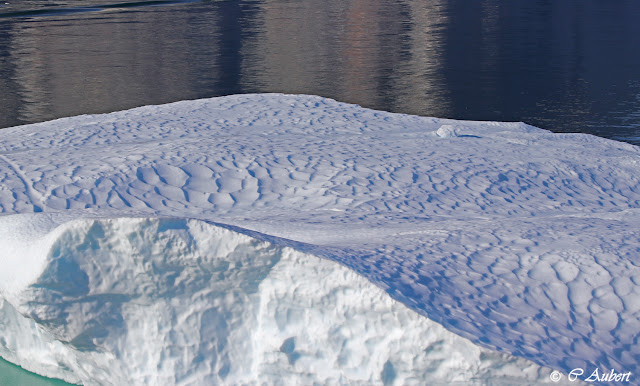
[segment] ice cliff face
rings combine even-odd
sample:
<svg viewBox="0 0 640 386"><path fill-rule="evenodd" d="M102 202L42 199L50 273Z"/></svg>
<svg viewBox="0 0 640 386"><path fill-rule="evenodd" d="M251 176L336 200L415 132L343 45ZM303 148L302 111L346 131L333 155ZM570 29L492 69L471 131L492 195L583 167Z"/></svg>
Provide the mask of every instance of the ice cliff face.
<svg viewBox="0 0 640 386"><path fill-rule="evenodd" d="M408 309L364 278L341 264L262 241L198 220L133 218L69 220L58 225L55 216L46 219L53 229L29 240L30 260L41 269L33 282L0 302L0 323L3 333L0 355L35 372L84 384L218 384L273 383L290 384L381 383L388 384L465 382L481 384L489 379L499 383L546 380L550 371L530 362L482 348ZM0 222L10 222L16 230L41 214L14 219L5 217Z"/></svg>

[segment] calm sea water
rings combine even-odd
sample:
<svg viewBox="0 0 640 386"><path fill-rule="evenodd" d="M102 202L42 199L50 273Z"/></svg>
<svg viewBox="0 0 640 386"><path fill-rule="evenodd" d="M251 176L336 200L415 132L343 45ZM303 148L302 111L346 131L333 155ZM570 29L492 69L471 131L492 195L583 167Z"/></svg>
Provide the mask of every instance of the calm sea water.
<svg viewBox="0 0 640 386"><path fill-rule="evenodd" d="M85 113L107 112L143 105L239 93L274 92L315 94L388 111L471 120L523 121L540 127L563 132L585 132L640 144L640 0L564 0L560 1L522 0L242 0L143 1L124 3L119 0L0 0L0 128Z"/></svg>
<svg viewBox="0 0 640 386"><path fill-rule="evenodd" d="M17 366L5 361L0 358L0 385L5 386L69 386L70 384L58 379L50 379L28 372Z"/></svg>
<svg viewBox="0 0 640 386"><path fill-rule="evenodd" d="M144 105L240 93L271 92L315 94L376 109L429 116L477 120L521 121L559 132L585 132L640 145L640 1L636 0L290 0L191 0L126 2L122 0L0 0L0 128L81 114L108 112ZM0 382L3 376L20 370L0 364Z"/></svg>

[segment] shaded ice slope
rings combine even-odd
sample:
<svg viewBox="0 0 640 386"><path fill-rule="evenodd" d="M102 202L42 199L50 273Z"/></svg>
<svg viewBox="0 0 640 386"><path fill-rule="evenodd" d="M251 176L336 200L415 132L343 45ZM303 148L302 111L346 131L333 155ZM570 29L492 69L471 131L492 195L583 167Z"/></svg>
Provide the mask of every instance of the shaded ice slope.
<svg viewBox="0 0 640 386"><path fill-rule="evenodd" d="M233 232L202 221L181 219L139 219L133 218L68 220L42 215L1 217L0 228L12 228L29 237L29 251L19 251L42 268L34 281L0 303L0 322L4 335L0 355L35 372L84 384L243 384L257 382L290 384L383 383L388 384L427 383L502 384L547 381L550 372L528 361L481 348L391 299L384 291L340 264ZM40 232L32 232L35 216ZM48 225L52 229L43 236L38 236Z"/></svg>
<svg viewBox="0 0 640 386"><path fill-rule="evenodd" d="M32 212L62 212L74 217L139 215L193 217L231 225L233 229L281 245L304 243L304 251L342 262L418 312L485 347L507 351L566 372L576 367L637 371L640 360L640 268L640 153L638 147L582 134L555 134L520 123L464 122L378 112L317 97L277 95L243 95L146 107L105 115L83 116L2 130L0 148L0 207L5 214Z"/></svg>

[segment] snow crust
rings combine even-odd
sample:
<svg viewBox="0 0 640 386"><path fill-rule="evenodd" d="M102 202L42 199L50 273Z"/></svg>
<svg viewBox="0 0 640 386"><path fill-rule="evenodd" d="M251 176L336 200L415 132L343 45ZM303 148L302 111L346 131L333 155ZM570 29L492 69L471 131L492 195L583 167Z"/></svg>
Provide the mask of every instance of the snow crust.
<svg viewBox="0 0 640 386"><path fill-rule="evenodd" d="M640 355L640 155L638 147L582 134L555 134L520 123L467 122L384 113L317 97L272 94L234 96L145 107L111 114L77 117L0 130L0 217L2 329L13 332L0 340L3 358L46 375L90 383L121 377L143 383L250 382L257 379L309 381L409 383L417 379L470 382L520 375L528 382L544 382L549 367L567 372L576 367L637 372ZM325 296L321 271L348 279L331 279ZM279 322L278 308L290 304L292 317ZM500 372L502 362L521 370ZM426 359L432 349L443 360ZM352 326L339 333L332 328Z"/></svg>

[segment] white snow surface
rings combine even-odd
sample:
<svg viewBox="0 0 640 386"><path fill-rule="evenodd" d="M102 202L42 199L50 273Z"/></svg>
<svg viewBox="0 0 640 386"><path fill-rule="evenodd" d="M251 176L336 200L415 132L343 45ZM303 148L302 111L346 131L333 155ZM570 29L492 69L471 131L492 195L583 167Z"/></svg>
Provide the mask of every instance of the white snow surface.
<svg viewBox="0 0 640 386"><path fill-rule="evenodd" d="M520 123L468 122L386 113L312 96L266 94L233 96L145 107L103 115L88 115L0 130L0 246L0 356L32 371L84 384L339 383L532 383L548 381L549 368L568 372L577 367L637 373L640 351L640 148L584 134L555 134Z"/></svg>

